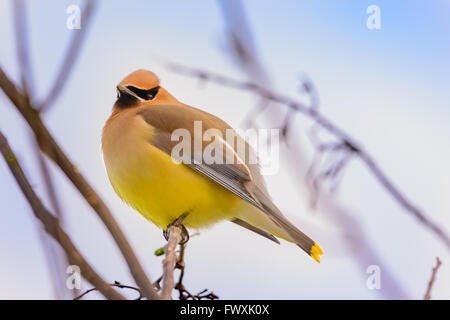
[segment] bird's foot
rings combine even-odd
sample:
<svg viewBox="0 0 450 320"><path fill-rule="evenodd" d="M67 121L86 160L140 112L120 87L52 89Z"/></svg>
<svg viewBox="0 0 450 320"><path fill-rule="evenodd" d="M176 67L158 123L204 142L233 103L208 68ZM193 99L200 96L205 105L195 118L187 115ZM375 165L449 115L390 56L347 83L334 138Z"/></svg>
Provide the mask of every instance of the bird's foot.
<svg viewBox="0 0 450 320"><path fill-rule="evenodd" d="M189 238L189 234L187 229L186 228L182 223L186 217L188 213L185 213L181 215L171 223L163 230L163 234L164 238L168 241L169 237L169 233L168 231L170 227L175 226L179 227L181 229L182 233L182 239L179 244L183 245L188 242Z"/></svg>

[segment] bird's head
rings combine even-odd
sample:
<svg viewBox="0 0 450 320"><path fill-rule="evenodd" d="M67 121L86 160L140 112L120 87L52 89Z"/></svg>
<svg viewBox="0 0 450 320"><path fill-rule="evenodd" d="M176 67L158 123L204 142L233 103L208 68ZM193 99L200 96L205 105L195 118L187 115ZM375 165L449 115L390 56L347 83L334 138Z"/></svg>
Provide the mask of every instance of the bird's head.
<svg viewBox="0 0 450 320"><path fill-rule="evenodd" d="M164 88L160 87L160 80L153 72L141 69L131 73L122 80L117 86L117 99L114 106L115 109L120 109L159 104L172 103L177 102L177 100L168 93Z"/></svg>

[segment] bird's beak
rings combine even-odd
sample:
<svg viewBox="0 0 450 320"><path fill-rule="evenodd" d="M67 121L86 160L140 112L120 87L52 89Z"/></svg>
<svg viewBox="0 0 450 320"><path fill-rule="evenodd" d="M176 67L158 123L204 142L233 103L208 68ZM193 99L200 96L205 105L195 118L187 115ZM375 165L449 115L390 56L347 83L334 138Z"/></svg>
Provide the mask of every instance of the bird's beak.
<svg viewBox="0 0 450 320"><path fill-rule="evenodd" d="M132 91L126 87L122 85L118 84L116 88L121 94L125 94L130 95L140 100L142 99L138 96Z"/></svg>
<svg viewBox="0 0 450 320"><path fill-rule="evenodd" d="M126 89L122 84L121 86L120 84L116 86L117 90L123 93L124 91L125 93Z"/></svg>
<svg viewBox="0 0 450 320"><path fill-rule="evenodd" d="M130 90L124 86L119 84L120 85L116 85L118 86L116 87L119 92L122 93L130 94Z"/></svg>

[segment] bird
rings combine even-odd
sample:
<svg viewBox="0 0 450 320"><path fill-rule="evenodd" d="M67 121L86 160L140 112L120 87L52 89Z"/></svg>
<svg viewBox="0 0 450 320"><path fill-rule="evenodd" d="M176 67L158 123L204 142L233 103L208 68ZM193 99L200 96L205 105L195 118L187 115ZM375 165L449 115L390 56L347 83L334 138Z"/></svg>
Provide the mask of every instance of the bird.
<svg viewBox="0 0 450 320"><path fill-rule="evenodd" d="M196 230L206 228L223 220L227 220L280 244L278 238L294 243L320 264L320 257L323 253L319 245L290 222L272 201L263 178L258 161L248 161L255 152L243 138L229 125L219 118L205 111L182 103L161 86L160 80L153 72L140 68L127 76L116 86L117 98L102 131L102 151L107 174L113 189L122 200L164 231L170 226L177 223L184 228ZM203 135L210 130L224 134L231 132L235 134L238 142L244 143L245 147L243 151L217 136L213 137L216 155L224 159L225 155L233 160L221 162L199 161L198 157L207 147L203 140ZM175 156L174 150L181 141L172 135L178 130L190 134L184 142L191 147ZM201 123L201 133L196 135L195 125ZM192 148L200 145L200 153Z"/></svg>

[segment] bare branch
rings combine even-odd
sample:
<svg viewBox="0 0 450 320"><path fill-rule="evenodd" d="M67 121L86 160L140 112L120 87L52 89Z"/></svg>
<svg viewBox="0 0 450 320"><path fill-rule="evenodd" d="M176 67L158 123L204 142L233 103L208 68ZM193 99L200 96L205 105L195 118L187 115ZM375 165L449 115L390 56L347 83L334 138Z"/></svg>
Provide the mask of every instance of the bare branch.
<svg viewBox="0 0 450 320"><path fill-rule="evenodd" d="M420 221L425 227L429 229L450 249L450 237L442 228L430 219L424 211L420 209L414 204L401 192L381 169L372 156L359 145L354 138L349 135L323 115L316 109L312 109L289 97L269 90L251 82L241 81L237 80L214 73L194 68L187 67L177 64L171 63L167 63L168 68L175 72L193 77L199 78L219 84L241 90L250 91L273 102L283 104L296 111L312 119L319 125L337 138L346 145L348 149L364 163L373 175L384 188L386 192L390 195L408 212Z"/></svg>
<svg viewBox="0 0 450 320"><path fill-rule="evenodd" d="M413 215L426 227L435 233L438 237L447 247L447 249L450 249L450 240L449 236L439 225L432 221L427 216L424 211L420 209L409 200L406 197L393 183L382 170L372 157L368 153L364 152L360 152L359 157L368 167L373 174L389 194L405 209Z"/></svg>
<svg viewBox="0 0 450 320"><path fill-rule="evenodd" d="M82 25L80 29L73 30L73 36L62 63L57 76L52 87L47 96L39 105L36 109L42 111L47 111L54 102L62 90L69 77L74 65L83 45L83 41L87 33L96 4L96 0L86 0L84 6L81 10L82 13L81 20Z"/></svg>
<svg viewBox="0 0 450 320"><path fill-rule="evenodd" d="M435 282L437 272L441 265L442 264L439 258L440 257L436 257L436 265L432 270L432 272L431 277L428 283L426 292L424 296L424 300L430 300L431 298L431 291L433 286Z"/></svg>
<svg viewBox="0 0 450 320"><path fill-rule="evenodd" d="M122 253L137 284L148 299L158 299L159 297L145 273L129 243L107 206L72 163L53 138L42 121L38 111L31 107L26 98L16 88L0 67L0 87L12 102L28 123L35 135L41 149L46 155L58 165L98 215L113 237Z"/></svg>
<svg viewBox="0 0 450 320"><path fill-rule="evenodd" d="M29 50L27 20L27 8L23 0L18 0L13 2L13 8L17 51L17 55L21 73L21 79L23 91L27 101L31 101L34 91L34 87L32 67ZM67 258L56 248L56 244L50 240L41 224L38 224L38 230L49 265L49 272L51 273L54 284L55 293L57 298L62 299L66 298L68 292L64 285L66 277L65 268L68 264ZM52 183L50 173L37 145L34 137L30 136L32 141L35 156L40 166L41 175L44 181L45 188L51 204L51 209L56 215L60 222L62 217L57 195ZM76 295L76 289L72 292Z"/></svg>
<svg viewBox="0 0 450 320"><path fill-rule="evenodd" d="M49 259L52 260L53 264L50 271L55 282L58 283L57 287L57 296L61 299L66 299L78 295L78 290L74 289L69 293L64 284L67 276L66 272L66 268L69 264L68 261L68 257L63 255L57 248L55 243L52 243L40 225L39 230L43 237L43 241L47 243ZM41 152L34 136L30 134L30 138L36 161L38 162L40 174L43 181L44 188L49 201L49 209L52 211L62 227L64 227L64 218L59 199L56 191L49 167L45 160L44 156Z"/></svg>
<svg viewBox="0 0 450 320"><path fill-rule="evenodd" d="M172 291L175 287L174 272L178 259L176 251L176 248L182 240L182 230L178 225L173 225L167 228L168 242L164 248L165 258L163 261L162 291L161 294L163 299L172 299Z"/></svg>
<svg viewBox="0 0 450 320"><path fill-rule="evenodd" d="M24 195L27 199L35 215L44 225L46 232L58 242L65 251L69 259L70 263L79 266L82 271L83 277L96 287L107 299L126 299L107 284L86 261L65 232L60 226L58 221L44 206L34 191L27 179L15 155L11 149L6 139L0 131L0 150L5 160L16 180Z"/></svg>

